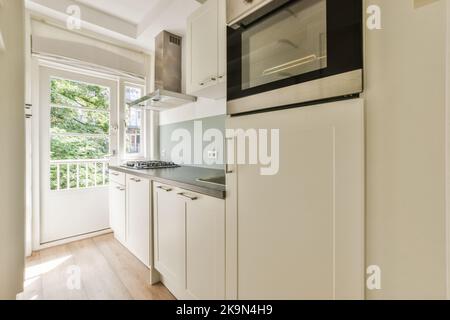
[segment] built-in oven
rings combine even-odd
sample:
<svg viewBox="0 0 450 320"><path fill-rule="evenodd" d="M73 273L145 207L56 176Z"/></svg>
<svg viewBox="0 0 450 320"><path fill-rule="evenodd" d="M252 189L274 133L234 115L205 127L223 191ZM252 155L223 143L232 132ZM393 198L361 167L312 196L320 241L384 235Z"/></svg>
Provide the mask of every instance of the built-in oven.
<svg viewBox="0 0 450 320"><path fill-rule="evenodd" d="M228 0L228 7L228 114L238 114L291 105L357 96L363 89L363 13L362 0Z"/></svg>

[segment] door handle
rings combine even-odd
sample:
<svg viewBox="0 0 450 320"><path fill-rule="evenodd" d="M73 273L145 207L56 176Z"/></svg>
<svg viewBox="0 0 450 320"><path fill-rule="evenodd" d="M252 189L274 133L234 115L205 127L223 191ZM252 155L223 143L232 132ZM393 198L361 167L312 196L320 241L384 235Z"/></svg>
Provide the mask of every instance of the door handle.
<svg viewBox="0 0 450 320"><path fill-rule="evenodd" d="M178 195L188 199L192 201L194 201L198 199L199 198L195 196L191 196L185 193L178 193Z"/></svg>
<svg viewBox="0 0 450 320"><path fill-rule="evenodd" d="M161 186L157 186L157 190L158 189L162 190L166 192L171 192L172 190L173 189Z"/></svg>

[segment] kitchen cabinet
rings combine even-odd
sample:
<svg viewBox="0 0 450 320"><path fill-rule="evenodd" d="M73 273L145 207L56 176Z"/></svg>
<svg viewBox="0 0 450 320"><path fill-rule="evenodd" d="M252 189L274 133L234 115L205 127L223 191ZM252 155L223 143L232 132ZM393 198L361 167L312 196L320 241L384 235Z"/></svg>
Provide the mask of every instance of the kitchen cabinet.
<svg viewBox="0 0 450 320"><path fill-rule="evenodd" d="M227 299L259 300L364 299L365 283L364 252L364 102L361 98L344 101L240 117L232 117L227 120L227 129L265 128L271 130L279 130L279 152L271 146L274 166L273 175L261 175L263 167L247 164L229 165L227 169L226 238ZM229 147L234 146L236 159L241 156L240 152L248 152L248 148L240 150L235 140Z"/></svg>
<svg viewBox="0 0 450 320"><path fill-rule="evenodd" d="M218 99L226 97L226 63L226 45L227 41L226 36L226 2L222 0L209 0L188 18L187 35L187 93L189 94L207 98Z"/></svg>
<svg viewBox="0 0 450 320"><path fill-rule="evenodd" d="M112 181L110 183L109 208L110 206L110 221L111 229L113 230L115 238L124 245L126 244L126 194L126 190L125 186L116 182Z"/></svg>
<svg viewBox="0 0 450 320"><path fill-rule="evenodd" d="M151 247L150 248L151 236L151 200L150 181L133 175L126 175L127 213L127 222L126 226L127 232L126 247L140 260L146 265L150 267Z"/></svg>
<svg viewBox="0 0 450 320"><path fill-rule="evenodd" d="M225 300L225 201L218 199L188 192L182 192L182 196L186 198L186 278L186 291L188 299L193 299L204 300L208 299L221 300Z"/></svg>
<svg viewBox="0 0 450 320"><path fill-rule="evenodd" d="M185 282L185 201L177 195L176 188L155 183L154 186L154 227L155 238L154 242L155 246L155 267L161 274L162 280L168 289L178 298L184 297Z"/></svg>
<svg viewBox="0 0 450 320"><path fill-rule="evenodd" d="M124 186L126 185L126 174L124 173L112 170L110 170L109 175L109 177L110 181L111 181Z"/></svg>
<svg viewBox="0 0 450 320"><path fill-rule="evenodd" d="M225 201L162 184L154 183L155 251L155 266L162 276L163 282L178 299L220 300L225 298Z"/></svg>

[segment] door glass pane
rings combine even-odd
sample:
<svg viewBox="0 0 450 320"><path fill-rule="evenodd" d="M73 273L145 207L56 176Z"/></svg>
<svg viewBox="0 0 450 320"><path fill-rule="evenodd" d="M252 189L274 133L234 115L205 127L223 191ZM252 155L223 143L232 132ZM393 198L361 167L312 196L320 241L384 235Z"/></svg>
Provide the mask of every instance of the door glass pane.
<svg viewBox="0 0 450 320"><path fill-rule="evenodd" d="M126 105L125 109L126 119L125 144L125 150L128 155L138 155L142 153L141 139L142 131L143 115L143 111L135 108L131 108ZM125 89L125 97L126 103L128 103L138 99L142 97L142 90L136 87L127 86Z"/></svg>
<svg viewBox="0 0 450 320"><path fill-rule="evenodd" d="M51 110L51 134L60 133L94 134L102 134L109 135L110 119L109 112L90 111L81 109L52 107Z"/></svg>
<svg viewBox="0 0 450 320"><path fill-rule="evenodd" d="M94 137L72 136L67 136L53 135L51 139L51 161L66 160L97 160L106 159L109 154L109 137Z"/></svg>
<svg viewBox="0 0 450 320"><path fill-rule="evenodd" d="M109 110L110 106L110 90L109 88L91 84L63 79L52 78L51 83L51 104L81 108L86 108L102 110Z"/></svg>
<svg viewBox="0 0 450 320"><path fill-rule="evenodd" d="M295 76L326 68L327 64L327 43L326 0L303 0L284 7L272 15L250 27L242 33L242 89L244 90Z"/></svg>
<svg viewBox="0 0 450 320"><path fill-rule="evenodd" d="M76 189L103 186L108 184L106 171L110 149L110 88L100 86L77 81L57 78L51 78L50 85L50 153L50 189L54 191Z"/></svg>

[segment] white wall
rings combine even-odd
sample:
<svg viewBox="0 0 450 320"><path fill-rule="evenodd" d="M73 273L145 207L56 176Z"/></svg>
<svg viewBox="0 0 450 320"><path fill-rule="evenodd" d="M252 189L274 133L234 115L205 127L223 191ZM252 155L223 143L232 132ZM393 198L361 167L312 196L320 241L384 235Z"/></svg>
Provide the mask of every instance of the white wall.
<svg viewBox="0 0 450 320"><path fill-rule="evenodd" d="M199 98L197 102L195 103L188 104L184 106L170 110L165 111L160 113L160 119L159 124L164 125L193 120L222 115L226 115L226 99L214 100L203 98Z"/></svg>
<svg viewBox="0 0 450 320"><path fill-rule="evenodd" d="M380 265L382 272L382 290L366 292L368 299L446 299L446 234L445 177L446 45L446 12L447 0L427 1L397 0L365 0L366 4L378 4L382 10L382 31L366 31L366 70L367 184L366 196L367 226L367 265ZM415 8L420 3L428 5Z"/></svg>
<svg viewBox="0 0 450 320"><path fill-rule="evenodd" d="M2 155L0 169L0 299L15 299L17 293L22 290L23 282L25 247L25 165L24 106L25 102L24 37L24 17L23 2L15 0L6 0L3 7L0 7L0 29L6 45L6 52L0 52L0 114L0 148Z"/></svg>

